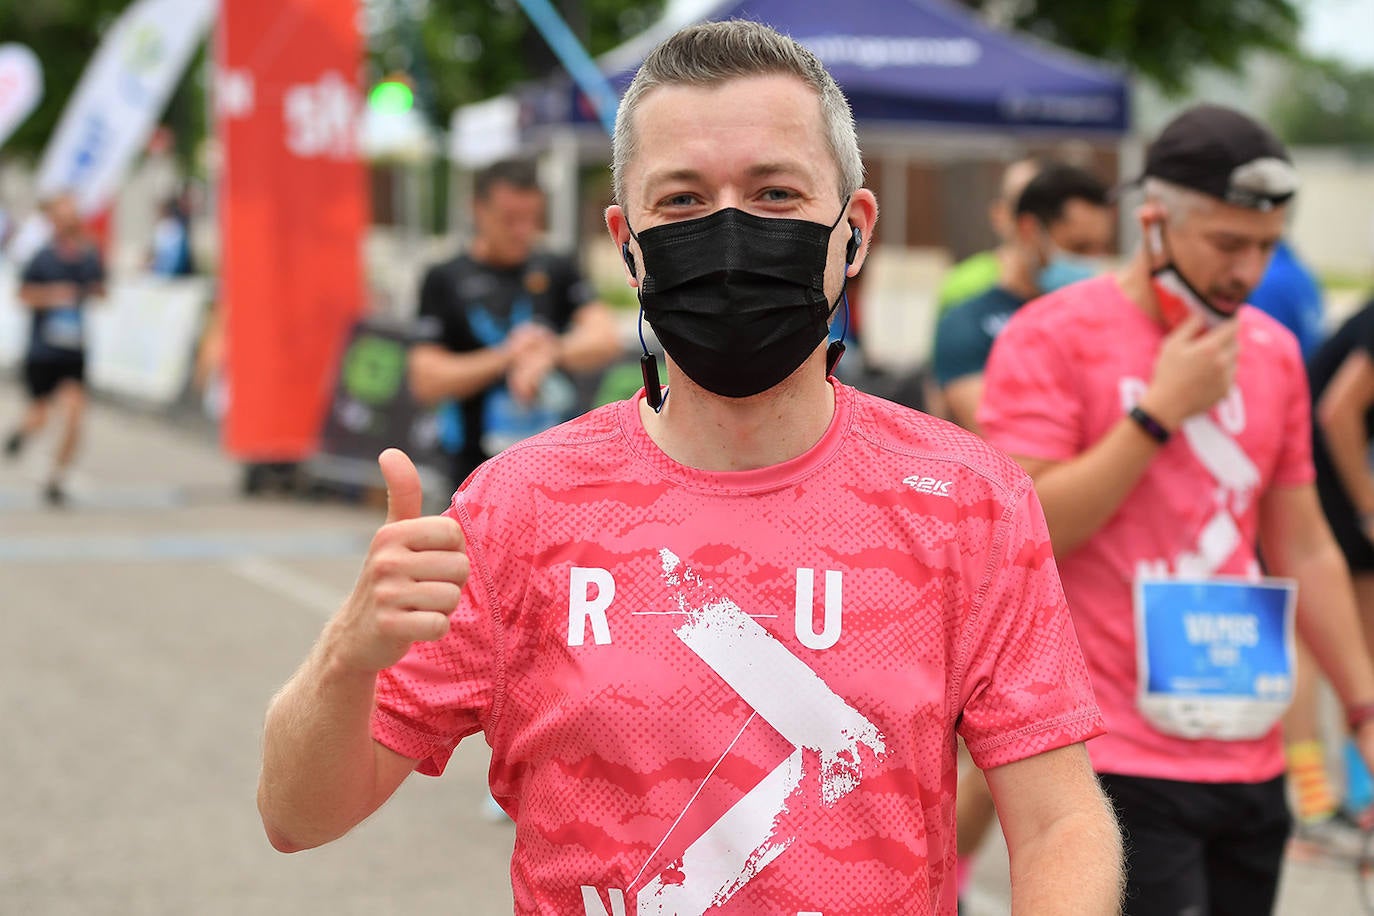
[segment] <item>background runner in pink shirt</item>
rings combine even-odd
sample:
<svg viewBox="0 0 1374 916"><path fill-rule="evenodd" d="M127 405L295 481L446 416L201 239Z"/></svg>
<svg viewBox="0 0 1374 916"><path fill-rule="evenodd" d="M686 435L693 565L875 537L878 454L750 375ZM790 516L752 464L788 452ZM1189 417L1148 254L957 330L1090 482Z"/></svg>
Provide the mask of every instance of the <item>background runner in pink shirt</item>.
<svg viewBox="0 0 1374 916"><path fill-rule="evenodd" d="M989 441L1017 457L1035 479L1109 734L1088 743L1092 761L1115 802L1128 840L1128 914L1259 914L1271 909L1289 827L1278 720L1293 684L1291 613L1271 600L1279 591L1246 586L1261 576L1255 545L1262 546L1267 572L1297 580L1297 627L1346 705L1366 757L1374 753L1374 672L1357 627L1348 571L1324 521L1312 483L1308 395L1298 346L1290 331L1242 302L1259 281L1284 225L1284 207L1296 188L1296 174L1281 143L1264 127L1230 109L1199 105L1173 120L1147 150L1141 223L1147 242L1118 274L1077 283L1020 309L992 348L978 418Z"/></svg>

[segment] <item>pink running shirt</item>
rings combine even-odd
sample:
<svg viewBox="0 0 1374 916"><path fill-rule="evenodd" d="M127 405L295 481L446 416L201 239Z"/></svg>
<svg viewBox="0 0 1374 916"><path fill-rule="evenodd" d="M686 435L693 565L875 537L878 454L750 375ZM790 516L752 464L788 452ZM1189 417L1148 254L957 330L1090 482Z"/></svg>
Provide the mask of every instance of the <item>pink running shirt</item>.
<svg viewBox="0 0 1374 916"><path fill-rule="evenodd" d="M1140 481L1105 526L1059 562L1062 580L1109 733L1087 744L1097 772L1198 782L1257 782L1274 778L1285 769L1278 727L1255 741L1192 740L1164 735L1149 725L1136 709L1137 674L1132 585L1138 573L1205 578L1220 575L1255 577L1260 573L1255 551L1259 501L1270 488L1308 484L1315 478L1310 455L1310 413L1306 376L1295 337L1277 322L1254 307L1242 307L1239 364L1233 391L1209 412L1190 419L1157 454ZM978 419L989 442L1011 454L1063 462L1084 452L1105 435L1141 397L1151 376L1166 331L1126 298L1113 275L1072 285L1023 307L999 337L989 361Z"/></svg>
<svg viewBox="0 0 1374 916"><path fill-rule="evenodd" d="M710 473L682 467L663 454L644 432L637 399L608 406L516 446L480 468L461 488L450 511L466 533L473 572L445 640L418 644L401 663L379 675L374 736L433 775L441 771L458 739L481 730L492 747L491 788L517 825L511 876L517 912L547 914L954 914L955 726L980 766L993 767L1091 737L1101 728L1030 481L1014 464L962 430L835 383L836 415L819 444L789 463L753 471Z"/></svg>

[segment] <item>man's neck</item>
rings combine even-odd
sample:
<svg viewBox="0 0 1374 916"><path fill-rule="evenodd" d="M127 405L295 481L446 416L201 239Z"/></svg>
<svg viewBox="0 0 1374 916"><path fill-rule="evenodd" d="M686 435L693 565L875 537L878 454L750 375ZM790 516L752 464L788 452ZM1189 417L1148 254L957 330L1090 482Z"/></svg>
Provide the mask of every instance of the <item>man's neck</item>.
<svg viewBox="0 0 1374 916"><path fill-rule="evenodd" d="M804 454L820 440L831 422L835 407L834 389L823 376L824 351L810 357L797 372L769 391L749 398L731 399L713 395L682 378L679 370L661 412L656 414L642 401L639 414L651 439L672 459L691 468L709 471L735 471L756 469L780 464Z"/></svg>
<svg viewBox="0 0 1374 916"><path fill-rule="evenodd" d="M497 270L512 270L522 265L524 261L508 262L494 257L489 243L482 236L473 239L469 247L469 256L475 261L483 266Z"/></svg>
<svg viewBox="0 0 1374 916"><path fill-rule="evenodd" d="M1121 267L1116 274L1118 284L1124 296L1153 321L1161 321L1161 314L1151 283L1151 269L1147 254L1143 247L1137 250L1134 256Z"/></svg>
<svg viewBox="0 0 1374 916"><path fill-rule="evenodd" d="M81 233L58 233L53 236L53 244L59 253L65 257L72 257L82 252L84 248L84 241Z"/></svg>
<svg viewBox="0 0 1374 916"><path fill-rule="evenodd" d="M1014 245L1004 244L998 248L999 273L998 285L1022 299L1027 301L1040 295L1036 280L1024 259Z"/></svg>

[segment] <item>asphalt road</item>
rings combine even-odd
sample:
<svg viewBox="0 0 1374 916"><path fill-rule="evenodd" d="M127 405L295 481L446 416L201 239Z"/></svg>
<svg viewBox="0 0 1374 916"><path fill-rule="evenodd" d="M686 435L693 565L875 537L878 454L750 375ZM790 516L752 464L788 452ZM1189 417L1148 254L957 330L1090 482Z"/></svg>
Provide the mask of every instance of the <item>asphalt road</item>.
<svg viewBox="0 0 1374 916"><path fill-rule="evenodd" d="M50 443L37 441L17 462L0 465L0 702L6 734L0 749L0 914L60 914L275 914L511 913L507 866L513 830L481 813L488 748L477 738L463 744L443 778L411 777L387 806L347 837L323 849L285 856L269 848L254 805L262 715L271 694L290 674L352 582L364 548L383 514L380 508L239 497L237 467L222 456L205 425L97 404L67 508L48 510L37 499ZM1354 869L1293 862L1286 872L1280 916L1360 914ZM970 909L974 916L1006 913L1006 861L995 846L979 863ZM12 378L0 376L0 430L9 430L23 406Z"/></svg>

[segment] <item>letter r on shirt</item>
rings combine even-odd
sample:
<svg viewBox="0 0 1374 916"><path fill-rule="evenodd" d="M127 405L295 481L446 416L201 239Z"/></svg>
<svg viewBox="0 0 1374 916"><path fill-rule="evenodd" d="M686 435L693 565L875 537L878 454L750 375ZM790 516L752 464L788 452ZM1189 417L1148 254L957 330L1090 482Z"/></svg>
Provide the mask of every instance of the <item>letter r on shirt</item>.
<svg viewBox="0 0 1374 916"><path fill-rule="evenodd" d="M568 646L580 646L584 644L586 625L590 622L594 640L597 645L607 645L612 641L605 611L614 599L615 585L612 574L607 569L578 567L574 566L570 571Z"/></svg>

